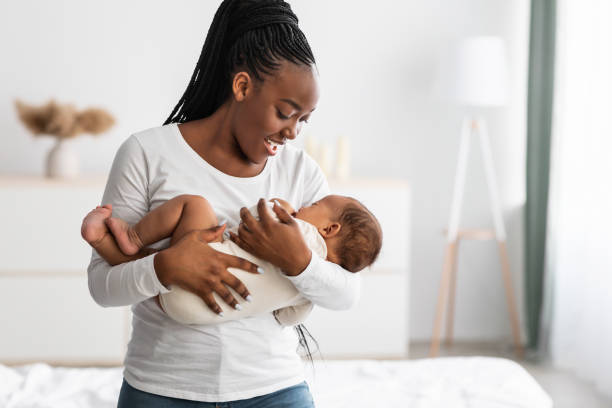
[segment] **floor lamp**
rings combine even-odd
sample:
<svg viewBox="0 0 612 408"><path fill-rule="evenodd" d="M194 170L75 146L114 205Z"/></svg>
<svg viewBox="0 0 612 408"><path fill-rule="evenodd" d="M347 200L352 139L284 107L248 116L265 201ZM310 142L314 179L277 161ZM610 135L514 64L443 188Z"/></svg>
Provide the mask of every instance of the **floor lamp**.
<svg viewBox="0 0 612 408"><path fill-rule="evenodd" d="M457 166L455 176L449 224L446 234L446 245L442 275L437 304L432 339L430 347L430 357L438 355L444 312L446 308L446 341L449 346L452 342L455 295L456 290L458 247L461 239L496 239L498 244L503 280L517 357L523 356L517 310L510 270L506 244L506 237L489 139L485 120L481 117L467 116L463 120ZM471 37L464 40L454 49L450 59L441 71L443 78L439 78L438 85L442 83L447 96L460 104L469 106L472 110L484 107L501 106L505 103L507 78L505 52L503 40L498 37ZM493 229L460 229L460 217L471 139L478 138L483 160L493 224Z"/></svg>

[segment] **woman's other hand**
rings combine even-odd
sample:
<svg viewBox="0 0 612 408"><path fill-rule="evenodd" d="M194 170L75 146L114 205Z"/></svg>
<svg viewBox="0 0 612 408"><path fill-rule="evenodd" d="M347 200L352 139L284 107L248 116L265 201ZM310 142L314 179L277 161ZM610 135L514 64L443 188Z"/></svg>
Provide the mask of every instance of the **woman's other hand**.
<svg viewBox="0 0 612 408"><path fill-rule="evenodd" d="M281 222L275 221L269 213L264 199L260 199L257 206L260 220L258 221L244 206L240 211L242 222L238 229L238 234L230 233L230 239L246 251L279 267L286 275L293 276L299 275L308 265L311 259L311 252L303 238L298 225L294 219L286 210L276 203L272 207Z"/></svg>
<svg viewBox="0 0 612 408"><path fill-rule="evenodd" d="M218 314L223 312L213 296L213 292L217 293L227 304L234 308L239 304L228 288L232 288L245 299L249 296L249 291L243 283L226 269L232 267L258 274L258 266L242 258L220 252L213 249L208 243L219 239L225 229L225 225L203 230L195 230L188 233L173 245L159 252L154 259L154 264L159 280L164 286L177 285L201 297L211 310Z"/></svg>

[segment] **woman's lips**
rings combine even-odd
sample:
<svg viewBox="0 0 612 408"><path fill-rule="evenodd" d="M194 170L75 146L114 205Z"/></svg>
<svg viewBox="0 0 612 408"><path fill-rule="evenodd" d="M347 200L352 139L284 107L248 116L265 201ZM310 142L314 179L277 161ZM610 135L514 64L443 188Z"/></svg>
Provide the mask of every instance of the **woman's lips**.
<svg viewBox="0 0 612 408"><path fill-rule="evenodd" d="M264 140L264 144L267 150L268 154L273 156L277 153L279 149L283 144L284 143L279 143L275 141L268 137L267 136Z"/></svg>
<svg viewBox="0 0 612 408"><path fill-rule="evenodd" d="M276 153L278 149L278 147L277 146L273 146L265 140L264 139L264 144L269 155L274 156Z"/></svg>

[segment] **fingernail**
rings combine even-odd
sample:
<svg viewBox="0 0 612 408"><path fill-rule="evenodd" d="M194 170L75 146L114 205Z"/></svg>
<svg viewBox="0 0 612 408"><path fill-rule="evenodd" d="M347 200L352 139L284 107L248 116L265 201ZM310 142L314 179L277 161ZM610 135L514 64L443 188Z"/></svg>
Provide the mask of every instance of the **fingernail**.
<svg viewBox="0 0 612 408"><path fill-rule="evenodd" d="M260 267L257 267L257 272L261 274L265 273L264 272L264 269Z"/></svg>
<svg viewBox="0 0 612 408"><path fill-rule="evenodd" d="M280 207L280 205L277 200L274 200L274 203L278 206Z"/></svg>
<svg viewBox="0 0 612 408"><path fill-rule="evenodd" d="M241 309L242 311L242 306L240 304L236 304L235 307L235 309L240 311Z"/></svg>
<svg viewBox="0 0 612 408"><path fill-rule="evenodd" d="M247 300L245 301L252 302L252 297L251 295L247 295L248 296L244 299Z"/></svg>
<svg viewBox="0 0 612 408"><path fill-rule="evenodd" d="M223 317L224 315L224 313L223 312L219 312L218 315L219 317Z"/></svg>

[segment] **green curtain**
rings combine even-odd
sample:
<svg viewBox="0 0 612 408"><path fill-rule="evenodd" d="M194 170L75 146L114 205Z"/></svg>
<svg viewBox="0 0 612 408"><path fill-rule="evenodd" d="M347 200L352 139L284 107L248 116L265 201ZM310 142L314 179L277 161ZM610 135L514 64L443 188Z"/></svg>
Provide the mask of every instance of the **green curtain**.
<svg viewBox="0 0 612 408"><path fill-rule="evenodd" d="M538 345L543 289L549 181L549 171L553 101L556 0L532 0L531 7L529 54L527 121L526 188L525 227L525 293L528 335L528 348L536 349Z"/></svg>

